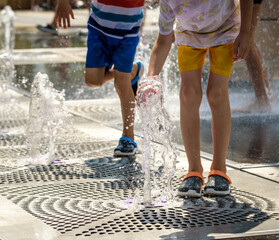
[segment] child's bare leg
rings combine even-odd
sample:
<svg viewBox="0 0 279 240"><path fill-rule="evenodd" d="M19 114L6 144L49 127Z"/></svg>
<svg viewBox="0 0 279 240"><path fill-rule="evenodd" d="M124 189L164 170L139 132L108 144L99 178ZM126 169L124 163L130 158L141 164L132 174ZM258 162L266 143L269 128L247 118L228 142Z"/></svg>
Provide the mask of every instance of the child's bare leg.
<svg viewBox="0 0 279 240"><path fill-rule="evenodd" d="M246 63L248 70L253 86L255 94L255 101L250 105L247 108L237 111L246 112L258 111L257 112L267 111L271 109L270 101L268 96L267 89L271 90L269 85L268 78L266 70L264 66L263 59L259 49L255 42L254 37L255 30L257 25L258 19L260 12L260 4L254 4L253 9L252 21L251 28L251 41L250 50L248 55L246 59Z"/></svg>
<svg viewBox="0 0 279 240"><path fill-rule="evenodd" d="M123 131L122 136L125 136L134 139L134 129L133 125L134 121L134 117L135 97L131 87L131 81L135 76L137 72L137 66L136 62L133 66L133 70L132 73L126 73L111 69L109 70L104 67L100 68L86 68L85 73L85 81L88 86L92 88L97 88L101 86L105 83L109 81L114 79L115 87L120 99L123 123Z"/></svg>
<svg viewBox="0 0 279 240"><path fill-rule="evenodd" d="M264 62L263 65L263 77L265 84L265 86L267 93L268 96L270 101L273 101L275 97L271 88L268 78L268 74L267 69L264 65ZM257 50L259 57L260 55L260 59L263 59L262 55L258 47L257 46Z"/></svg>
<svg viewBox="0 0 279 240"><path fill-rule="evenodd" d="M213 161L211 166L211 170L218 170L226 173L226 156L229 143L230 134L231 128L231 115L229 99L228 90L228 82L229 78L211 72L210 75L207 90L207 98L211 109L212 115L212 129L213 151Z"/></svg>
<svg viewBox="0 0 279 240"><path fill-rule="evenodd" d="M130 138L134 140L134 116L135 98L131 85L131 75L130 73L126 73L115 70L114 72L115 74L115 80L114 82L115 88L118 94L120 99L122 115L123 123L123 131L122 136L124 136Z"/></svg>
<svg viewBox="0 0 279 240"><path fill-rule="evenodd" d="M85 71L85 82L89 87L93 88L97 88L101 86L105 83L114 79L115 77L115 73L114 69L107 69L104 67L100 68L86 68ZM138 66L135 62L133 65L132 72L130 73L128 73L130 78L130 83L131 85L131 81L136 75L138 70Z"/></svg>
<svg viewBox="0 0 279 240"><path fill-rule="evenodd" d="M271 109L270 102L267 91L269 84L267 87L265 81L265 77L267 77L268 76L264 74L263 63L263 62L261 58L260 52L255 42L253 41L250 48L249 54L246 60L247 67L250 75L254 90L256 99L255 98L255 103L250 106L250 109L246 109L249 111L267 111Z"/></svg>
<svg viewBox="0 0 279 240"><path fill-rule="evenodd" d="M102 86L105 83L109 81L114 79L114 70L112 69L109 70L104 67L100 67L102 68L86 68L85 71L85 82L89 87L94 88L98 88Z"/></svg>
<svg viewBox="0 0 279 240"><path fill-rule="evenodd" d="M181 78L180 101L180 121L183 140L189 164L188 172L203 172L200 156L200 126L199 109L202 99L202 95L201 78L202 68L197 70L187 71L181 73Z"/></svg>

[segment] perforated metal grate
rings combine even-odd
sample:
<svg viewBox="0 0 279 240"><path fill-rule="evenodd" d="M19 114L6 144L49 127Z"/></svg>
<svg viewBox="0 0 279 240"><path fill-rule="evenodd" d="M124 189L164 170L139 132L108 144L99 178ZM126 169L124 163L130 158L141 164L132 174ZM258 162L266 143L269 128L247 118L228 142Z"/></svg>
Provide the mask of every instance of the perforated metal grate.
<svg viewBox="0 0 279 240"><path fill-rule="evenodd" d="M123 211L119 206L116 207L114 203L107 204L97 201L95 202L87 200L81 200L65 198L62 199L60 198L32 197L20 196L11 196L7 197L16 204L17 204L21 207L26 211L44 222L49 225L63 234L67 232L97 221L110 217L110 215Z"/></svg>
<svg viewBox="0 0 279 240"><path fill-rule="evenodd" d="M145 231L169 229L181 229L181 230L194 227L200 227L230 224L252 221L261 222L267 220L270 216L258 209L251 208L246 210L240 209L213 209L201 208L197 209L191 208L187 209L175 208L169 208L167 209L144 209L138 212L137 212L112 219L106 223L101 224L77 234L75 236L87 236L109 234L113 234L123 232L123 233L136 232L134 233Z"/></svg>
<svg viewBox="0 0 279 240"><path fill-rule="evenodd" d="M81 132L75 130L74 134L78 135L80 138L75 138L64 136L64 139L59 139L56 144L56 148L55 153L56 159L61 160L65 162L70 159L82 160L89 159L94 159L101 158L98 160L94 160L96 162L104 163L109 160L103 157L106 156L111 156L112 152L115 147L115 141L100 142L89 138L87 134L84 138ZM26 137L23 135L6 135L5 138L0 139L0 163L2 166L9 165L21 166L30 158L28 145L27 147L26 142ZM1 173L1 166L0 171ZM102 151L99 150L102 149Z"/></svg>
<svg viewBox="0 0 279 240"><path fill-rule="evenodd" d="M124 200L133 195L135 188L142 188L142 182L135 178L127 178L118 172L124 169L126 173L133 163L122 160L108 159L102 164L102 160L96 159L87 164L39 166L21 170L14 170L12 175L6 174L7 179L13 179L19 184L15 185L2 184L0 188L0 194L19 206L23 209L63 234L74 231L76 236L87 236L147 231L167 229L180 229L246 222L262 222L271 218L277 219L278 215L274 213L275 206L273 202L265 198L234 188L232 190L232 195L227 197L194 199L175 199L181 203L181 207L170 208L144 209L134 212L124 207ZM103 176L111 176L124 179L110 179L94 177L97 171L102 172ZM36 178L43 182L31 185L25 183ZM175 178L174 185L177 186L183 175L180 171L180 177ZM111 166L114 161L114 166L108 167L108 162ZM135 177L137 172L132 172ZM77 231L82 227L83 231ZM68 180L62 182L58 180Z"/></svg>
<svg viewBox="0 0 279 240"><path fill-rule="evenodd" d="M214 198L188 199L175 199L175 207L166 206L152 209L133 210L125 206L125 202L135 194L135 189L139 189L142 195L143 182L140 164L137 157L125 158L115 158L111 156L117 141L94 139L85 133L74 128L68 129L60 129L58 133L60 137L57 141L57 149L56 153L57 159L62 158L66 159L64 163L56 163L48 165L25 166L18 168L3 164L3 160L12 161L21 161L29 156L23 129L27 122L23 111L19 110L22 114L20 118L9 119L1 118L0 125L9 131L0 133L0 157L2 165L0 163L0 194L5 197L25 211L59 232L64 237L71 239L79 236L83 237L94 238L110 235L151 232L173 229L182 230L203 227L242 223L261 223L270 219L279 220L278 211L274 202L266 198L233 187L231 196ZM71 104L72 110L80 115L85 115L89 118L108 123L114 121L114 125L118 123L119 117L119 112L111 102L102 106L83 102ZM178 169L172 183L176 191L185 173L185 170ZM163 188L164 184L158 175L157 182L159 188ZM70 160L79 160L74 163L67 164L67 155Z"/></svg>
<svg viewBox="0 0 279 240"><path fill-rule="evenodd" d="M2 129L6 129L7 132L7 129L12 128L25 126L27 123L27 119L1 119L0 121L0 125Z"/></svg>
<svg viewBox="0 0 279 240"><path fill-rule="evenodd" d="M25 167L19 170L15 168L11 168L2 166L2 174L0 171L0 184L10 183L44 182L51 181L60 181L65 180L95 178L118 177L123 176L127 177L139 174L141 167L139 163L129 159L130 158L125 158L118 160L112 157L107 158L98 158L86 161L85 160L85 164L73 163L75 164L60 164L44 165Z"/></svg>
<svg viewBox="0 0 279 240"><path fill-rule="evenodd" d="M25 164L25 160L30 157L25 133L28 120L28 110L22 108L19 104L11 103L13 104L1 105L0 107L1 111L0 116L0 164L10 166L14 165L21 166ZM89 135L71 126L66 129L57 129L57 137L55 141L56 145L56 156L58 160L77 159L94 159L99 157L110 156L116 143L111 141L100 141L93 138ZM9 102L10 98L6 101Z"/></svg>
<svg viewBox="0 0 279 240"><path fill-rule="evenodd" d="M96 104L96 100L94 100L91 104L90 101L74 101L69 104L68 105L70 111L75 114L91 119L104 123L114 122L115 124L115 121L120 122L121 122L121 118L120 103L118 99L111 99L108 101L103 100L101 104Z"/></svg>
<svg viewBox="0 0 279 240"><path fill-rule="evenodd" d="M22 187L17 186L11 187L6 187L0 188L1 195L6 196L12 196L17 195L42 197L44 196L62 198L69 198L74 199L78 198L81 199L100 200L105 201L113 199L116 200L126 199L130 195L132 195L132 188L136 186L129 185L124 181L111 182L113 181L101 181L82 182L78 183L64 184L52 184L42 185L34 187L30 187L26 186Z"/></svg>

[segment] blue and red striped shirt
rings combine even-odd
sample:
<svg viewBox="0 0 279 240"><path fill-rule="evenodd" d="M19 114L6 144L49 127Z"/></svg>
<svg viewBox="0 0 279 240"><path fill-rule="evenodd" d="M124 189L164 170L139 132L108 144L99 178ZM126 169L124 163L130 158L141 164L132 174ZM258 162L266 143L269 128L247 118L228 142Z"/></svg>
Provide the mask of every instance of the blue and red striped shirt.
<svg viewBox="0 0 279 240"><path fill-rule="evenodd" d="M108 36L116 38L121 39L125 37L134 37L138 36L143 17L144 0L92 0L92 11L88 23L89 27L95 28L100 31L104 34Z"/></svg>

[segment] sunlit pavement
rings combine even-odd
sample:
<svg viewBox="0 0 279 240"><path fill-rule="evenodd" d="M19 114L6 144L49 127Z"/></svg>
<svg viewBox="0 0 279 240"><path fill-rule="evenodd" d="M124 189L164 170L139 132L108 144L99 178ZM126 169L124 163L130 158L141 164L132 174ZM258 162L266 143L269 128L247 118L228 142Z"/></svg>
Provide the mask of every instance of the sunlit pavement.
<svg viewBox="0 0 279 240"><path fill-rule="evenodd" d="M1 128L0 151L0 239L7 240L22 239L70 239L206 239L278 239L279 233L279 203L278 166L270 166L272 175L267 173L267 169L260 165L255 168L239 168L232 165L228 166L228 174L233 180L232 196L213 198L203 197L199 199L175 199L176 204L172 206L162 206L155 208L143 208L133 209L133 204L126 206L125 203L129 196L133 196L135 189L142 189L142 180L138 181L136 177L140 175L141 167L141 153L134 158L113 158L113 150L120 136L121 117L118 99L100 100L67 101L68 108L73 118L73 125L71 130L60 129L61 140L57 142L57 159L72 156L63 162L46 165L39 165L19 166L29 158L28 148L26 144L25 129L28 119L29 98L20 93L9 89L9 93L1 94L1 113L0 124ZM67 58L74 62L79 61L84 57L85 49L64 49L59 56L59 49L54 49L45 51L41 49L31 50L30 56L46 54L45 62L55 59ZM181 148L177 164L177 170L173 182L175 191L186 172L187 164L185 158L185 152ZM203 153L203 162L205 170L204 175L206 178L211 162L211 155ZM15 58L15 63L25 62L36 63L35 59L29 58L23 53L21 57ZM140 132L137 131L136 139L141 150ZM44 22L51 18L51 13L45 14ZM162 151L163 146L158 145L158 152ZM77 23L76 28L85 25ZM157 153L156 158L161 157Z"/></svg>
<svg viewBox="0 0 279 240"><path fill-rule="evenodd" d="M175 206L163 206L152 209L141 206L137 209L133 209L133 204L125 206L128 197L133 195L136 188L142 189L142 181L136 178L140 173L141 154L133 158L113 158L113 150L121 133L117 128L117 123L121 122L119 104L118 100L67 101L67 104L75 120L71 131L61 129L59 133L66 141L57 141L57 160L68 155L72 156L63 162L46 165L33 165L17 167L29 157L24 131L28 118L28 111L29 99L17 93L9 91L8 97L13 97L13 104L2 106L1 123L2 128L0 153L1 161L1 183L0 188L1 198L0 217L1 215L0 233L1 239L109 239L223 239L235 237L250 237L270 235L268 239L275 239L278 232L278 183L232 168L228 168L228 173L233 180L232 195L227 197L192 199L175 199ZM185 152L181 151L177 164L177 169L173 182L175 192L186 171ZM211 160L203 159L205 170L204 177L208 172ZM140 138L136 138L140 146ZM112 121L114 127L110 127ZM158 146L159 152L162 146Z"/></svg>

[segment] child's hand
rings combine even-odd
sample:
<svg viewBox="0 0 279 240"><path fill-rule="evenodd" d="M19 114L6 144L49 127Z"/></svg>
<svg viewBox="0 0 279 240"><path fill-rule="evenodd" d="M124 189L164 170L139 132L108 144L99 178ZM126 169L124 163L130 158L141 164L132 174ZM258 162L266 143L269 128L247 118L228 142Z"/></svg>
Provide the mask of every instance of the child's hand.
<svg viewBox="0 0 279 240"><path fill-rule="evenodd" d="M70 15L73 20L74 18L74 14L68 0L59 0L57 5L56 14L56 21L59 27L63 27L62 26L65 28L70 27Z"/></svg>
<svg viewBox="0 0 279 240"><path fill-rule="evenodd" d="M250 38L249 34L245 33L239 33L239 34L236 39L234 43L234 61L240 61L246 58L249 52L250 46Z"/></svg>

